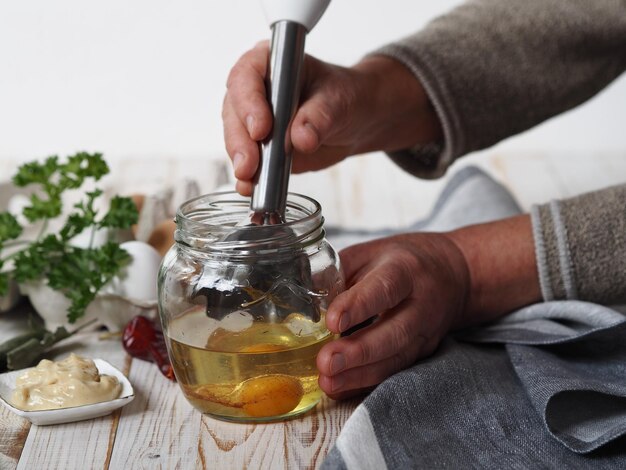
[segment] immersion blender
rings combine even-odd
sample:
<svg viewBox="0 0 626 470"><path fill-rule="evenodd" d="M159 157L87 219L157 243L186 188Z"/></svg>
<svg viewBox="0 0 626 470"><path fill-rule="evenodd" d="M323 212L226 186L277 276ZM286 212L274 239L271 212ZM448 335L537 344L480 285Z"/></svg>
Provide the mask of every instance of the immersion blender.
<svg viewBox="0 0 626 470"><path fill-rule="evenodd" d="M266 83L267 97L273 113L273 127L267 139L261 144L259 168L254 179L254 187L248 217L237 224L235 229L222 240L245 250L258 243L273 239L280 243L297 237L288 225L284 225L288 187L292 157L291 143L288 135L291 122L299 102L301 69L303 64L305 37L318 21L331 0L260 0L272 31ZM207 300L207 315L219 320L229 311L244 308L261 316L265 316L264 309L273 309L271 316L282 320L295 310L317 323L320 319L319 306L311 299L319 295L312 291L311 267L305 253L291 258L275 260L271 263L260 263L253 257L238 263L225 263L222 267L203 274L195 295L205 296ZM260 298L251 297L250 289L241 289L243 285L265 294ZM261 303L267 296L270 291L273 302ZM283 283L276 284L277 279Z"/></svg>

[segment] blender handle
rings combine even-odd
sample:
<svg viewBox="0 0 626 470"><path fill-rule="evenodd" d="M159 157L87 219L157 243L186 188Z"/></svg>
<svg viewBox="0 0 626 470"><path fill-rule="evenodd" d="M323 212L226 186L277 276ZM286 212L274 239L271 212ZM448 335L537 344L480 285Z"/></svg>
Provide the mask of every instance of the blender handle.
<svg viewBox="0 0 626 470"><path fill-rule="evenodd" d="M304 26L298 23L289 21L278 21L272 25L272 35L266 85L267 96L273 113L273 126L269 136L261 145L259 168L254 179L254 188L251 201L251 210L257 214L267 214L271 219L278 215L282 223L284 217L292 157L292 147L289 137L290 125L298 104L300 91L300 73L302 68L306 30Z"/></svg>
<svg viewBox="0 0 626 470"><path fill-rule="evenodd" d="M253 214L253 221L263 224L284 222L288 185L292 159L292 147L289 135L290 125L298 104L300 92L300 78L304 57L305 36L316 24L328 6L330 0L262 0L262 5L272 29L272 35L266 80L266 91L273 115L273 126L269 136L261 145L259 167L253 180L254 186L250 207Z"/></svg>

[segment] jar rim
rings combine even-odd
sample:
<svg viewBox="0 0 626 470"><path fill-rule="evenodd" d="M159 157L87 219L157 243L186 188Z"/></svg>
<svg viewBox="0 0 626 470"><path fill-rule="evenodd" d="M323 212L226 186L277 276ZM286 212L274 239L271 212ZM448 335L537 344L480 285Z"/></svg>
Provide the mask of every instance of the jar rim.
<svg viewBox="0 0 626 470"><path fill-rule="evenodd" d="M285 217L286 221L278 225L256 225L246 226L236 225L250 215L250 198L241 195L234 191L222 191L201 195L184 202L178 209L176 215L177 230L175 238L177 242L203 251L226 252L234 251L243 255L249 252L268 249L275 252L277 248L293 250L296 245L323 237L323 219L319 202L308 196L292 192L288 193ZM233 240L231 235L237 231L237 237ZM277 230L267 230L274 226Z"/></svg>

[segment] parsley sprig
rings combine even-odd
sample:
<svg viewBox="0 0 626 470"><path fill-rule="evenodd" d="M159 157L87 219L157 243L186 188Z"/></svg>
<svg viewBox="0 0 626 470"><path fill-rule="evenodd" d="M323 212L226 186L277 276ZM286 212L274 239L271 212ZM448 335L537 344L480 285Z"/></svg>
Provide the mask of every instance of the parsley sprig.
<svg viewBox="0 0 626 470"><path fill-rule="evenodd" d="M111 280L131 259L130 255L115 242L110 241L99 247L93 247L93 238L97 230L105 228L116 229L127 229L138 220L138 211L130 198L116 196L111 199L108 212L101 217L94 205L103 192L99 189L85 192L84 198L74 206L58 233L46 233L49 220L59 217L63 211L63 196L70 190L79 190L87 180L99 181L110 169L100 153L79 152L62 163L57 156L50 157L41 162L30 162L21 166L13 178L14 185L21 186L38 185L40 190L30 196L30 205L23 209L23 216L31 222L42 221L42 230L35 241L18 240L23 230L17 219L8 212L0 212L0 295L6 294L11 274L19 283L44 279L52 289L62 292L71 302L68 312L68 321L73 323L84 314L85 310L101 288ZM87 248L74 247L70 241L85 230L91 230L91 242ZM2 248L10 245L26 244L26 247L2 259ZM14 259L13 272L1 272L9 257Z"/></svg>

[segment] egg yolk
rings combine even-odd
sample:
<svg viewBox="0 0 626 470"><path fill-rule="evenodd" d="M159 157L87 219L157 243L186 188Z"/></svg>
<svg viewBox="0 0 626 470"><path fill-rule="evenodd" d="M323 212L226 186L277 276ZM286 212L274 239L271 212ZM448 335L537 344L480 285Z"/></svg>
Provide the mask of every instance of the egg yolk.
<svg viewBox="0 0 626 470"><path fill-rule="evenodd" d="M240 393L240 399L243 404L243 410L249 415L255 417L262 417L277 416L285 414L295 409L300 402L304 394L303 388L299 380L291 376L275 374L262 376L247 380L242 386Z"/></svg>

